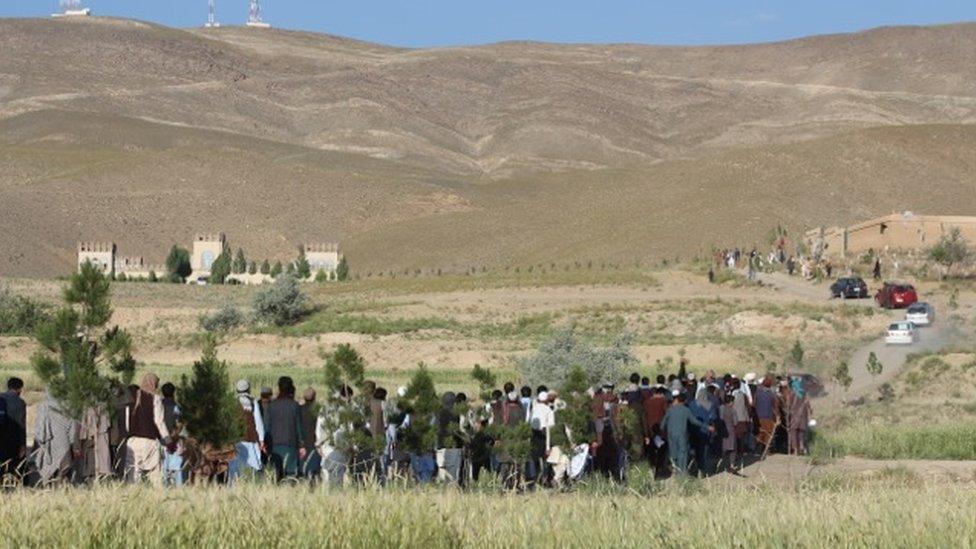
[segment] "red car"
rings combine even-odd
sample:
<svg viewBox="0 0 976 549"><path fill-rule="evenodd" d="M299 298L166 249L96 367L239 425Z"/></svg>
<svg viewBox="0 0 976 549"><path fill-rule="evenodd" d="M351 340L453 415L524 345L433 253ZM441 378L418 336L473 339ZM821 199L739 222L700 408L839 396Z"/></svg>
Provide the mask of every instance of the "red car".
<svg viewBox="0 0 976 549"><path fill-rule="evenodd" d="M912 285L886 282L881 289L880 288L874 298L880 306L888 309L899 308L906 308L919 300L915 289Z"/></svg>

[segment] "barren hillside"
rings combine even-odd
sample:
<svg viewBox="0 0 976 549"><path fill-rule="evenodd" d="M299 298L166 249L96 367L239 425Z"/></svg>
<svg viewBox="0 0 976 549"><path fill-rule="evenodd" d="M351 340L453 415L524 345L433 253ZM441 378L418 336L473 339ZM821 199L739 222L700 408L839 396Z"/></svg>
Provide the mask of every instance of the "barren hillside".
<svg viewBox="0 0 976 549"><path fill-rule="evenodd" d="M301 240L340 240L357 269L445 269L595 259L625 262L691 254L712 244L756 241L778 222L797 228L809 224L842 222L899 209L952 213L976 212L976 24L895 28L750 46L695 48L508 43L474 47L403 50L318 34L239 28L180 30L132 21L95 18L0 21L0 275L55 275L70 268L75 240L114 239L126 254L144 254L157 261L173 242L186 242L195 231L222 230L254 256L288 256Z"/></svg>

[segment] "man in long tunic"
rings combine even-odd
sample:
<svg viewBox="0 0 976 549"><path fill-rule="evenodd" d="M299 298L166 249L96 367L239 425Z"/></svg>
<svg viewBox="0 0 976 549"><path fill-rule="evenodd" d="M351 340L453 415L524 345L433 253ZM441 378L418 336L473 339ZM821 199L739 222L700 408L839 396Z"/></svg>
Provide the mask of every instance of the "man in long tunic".
<svg viewBox="0 0 976 549"><path fill-rule="evenodd" d="M38 474L37 484L49 484L69 475L72 462L73 454L78 438L78 422L63 412L60 404L49 392L38 407L35 423L34 441L36 448L33 458Z"/></svg>
<svg viewBox="0 0 976 549"><path fill-rule="evenodd" d="M699 428L699 429L713 431L714 427L707 425L694 416L685 404L687 398L684 393L678 392L672 405L667 411L662 421L662 427L666 431L669 449L669 456L678 474L687 475L688 467L690 446L689 439L689 424Z"/></svg>

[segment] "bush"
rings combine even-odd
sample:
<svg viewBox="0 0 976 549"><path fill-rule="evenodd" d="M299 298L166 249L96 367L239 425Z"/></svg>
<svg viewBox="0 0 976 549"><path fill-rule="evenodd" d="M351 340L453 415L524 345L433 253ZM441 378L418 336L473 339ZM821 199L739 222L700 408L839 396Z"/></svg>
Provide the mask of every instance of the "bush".
<svg viewBox="0 0 976 549"><path fill-rule="evenodd" d="M579 340L571 329L565 329L557 332L548 340L543 343L535 354L519 362L519 369L524 381L533 386L542 384L552 387L562 387L574 367L580 367L585 374L587 383L591 386L604 382L615 382L622 378L626 368L636 364L637 360L630 351L630 337L621 336L611 347L598 348Z"/></svg>
<svg viewBox="0 0 976 549"><path fill-rule="evenodd" d="M4 287L0 287L0 334L7 335L31 335L39 325L50 318L49 307L36 302L25 296L16 295Z"/></svg>
<svg viewBox="0 0 976 549"><path fill-rule="evenodd" d="M245 320L244 315L234 306L229 304L212 313L201 315L199 319L200 326L208 332L229 331L243 324Z"/></svg>
<svg viewBox="0 0 976 549"><path fill-rule="evenodd" d="M308 312L308 299L301 291L297 280L291 276L278 277L273 284L263 289L255 295L253 303L254 315L256 320L278 326L290 325L295 323Z"/></svg>

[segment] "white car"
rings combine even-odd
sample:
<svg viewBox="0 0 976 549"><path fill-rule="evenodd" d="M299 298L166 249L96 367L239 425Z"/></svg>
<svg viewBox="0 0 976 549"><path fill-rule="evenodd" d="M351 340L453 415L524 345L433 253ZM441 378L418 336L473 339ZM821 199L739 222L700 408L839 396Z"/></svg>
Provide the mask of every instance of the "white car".
<svg viewBox="0 0 976 549"><path fill-rule="evenodd" d="M935 310L933 306L926 302L919 302L909 306L906 312L905 320L910 322L917 326L927 326L933 323L935 319Z"/></svg>
<svg viewBox="0 0 976 549"><path fill-rule="evenodd" d="M885 339L885 344L910 345L916 342L918 338L918 333L914 323L907 321L892 323L888 328Z"/></svg>

